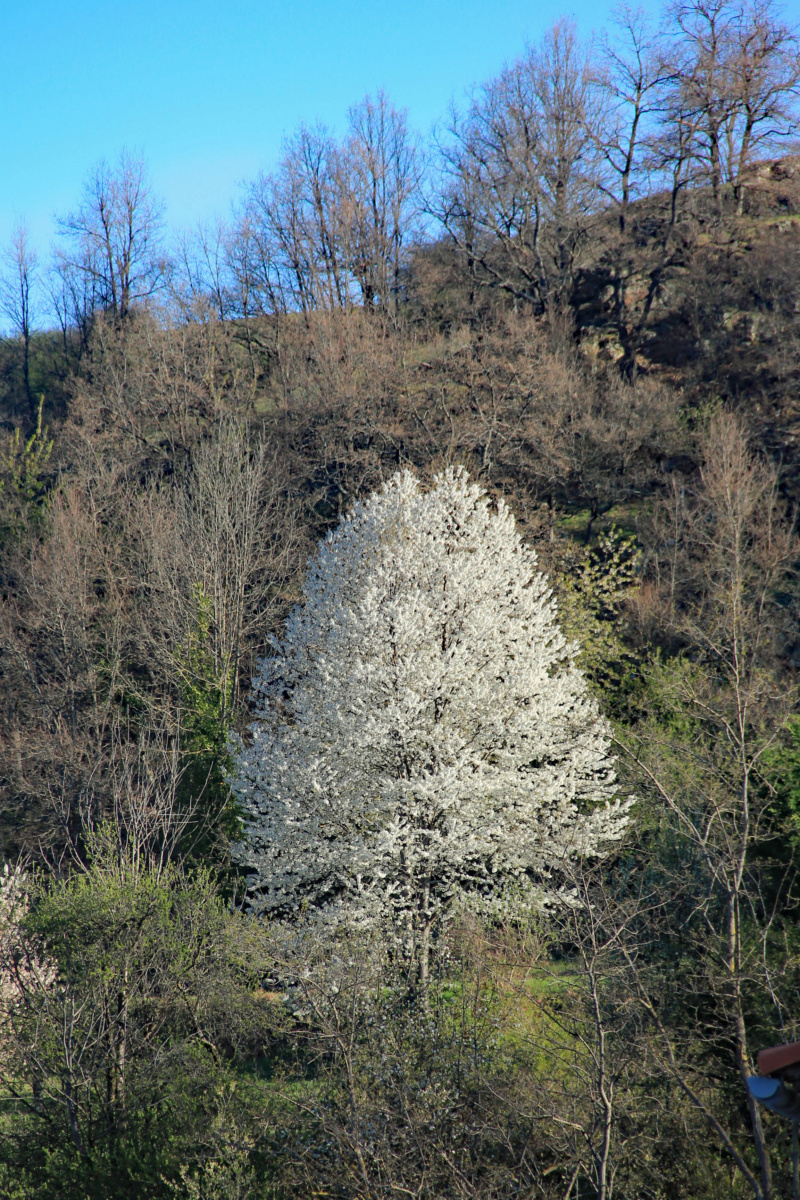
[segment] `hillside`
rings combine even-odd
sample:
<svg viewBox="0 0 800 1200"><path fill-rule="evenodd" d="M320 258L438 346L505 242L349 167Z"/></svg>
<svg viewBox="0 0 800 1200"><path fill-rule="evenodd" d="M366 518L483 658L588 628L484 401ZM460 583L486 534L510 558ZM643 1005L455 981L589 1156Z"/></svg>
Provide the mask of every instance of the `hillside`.
<svg viewBox="0 0 800 1200"><path fill-rule="evenodd" d="M753 166L743 215L728 214L722 219L713 210L707 190L689 194L683 220L671 233L672 242L664 250L669 198L652 197L633 206L630 218L631 238L636 244L625 263L628 304L635 314L644 305L654 274L658 276L657 289L638 353L640 370L671 385L690 406L718 399L745 414L755 434L773 457L784 464L784 484L796 497L798 427L797 423L798 303L797 282L800 265L800 160L786 157ZM578 273L573 301L577 338L584 351L601 362L617 362L622 356L614 291L616 238L610 219L587 248L587 260Z"/></svg>
<svg viewBox="0 0 800 1200"><path fill-rule="evenodd" d="M706 190L686 191L674 226L662 195L632 203L620 238L618 212L593 217L577 250L569 302L542 310L476 278L453 240L418 244L403 270L402 301L388 309L360 304L242 315L141 306L94 313L86 328L32 335L26 384L19 338L0 343L4 435L0 471L0 855L30 872L0 876L0 1192L9 1196L243 1200L404 1195L482 1199L611 1195L601 1180L612 1175L619 1196L681 1200L788 1195L789 1128L766 1125L744 1089L758 1047L796 1037L798 781L798 548L792 506L798 495L797 317L800 220L792 161L760 166L742 215L714 212ZM526 866L498 907L479 880L494 879L491 849L467 864L464 906L442 886L444 921L414 909L408 934L329 917L324 900L351 883L346 863L282 922L252 919L253 877L231 851L247 831L230 786L234 733L252 738L252 681L300 594L309 553L351 508L407 466L423 481L456 464L510 509L548 582L533 581L549 619L543 693L557 668L591 699L568 702L612 740L616 781L604 773L601 794L636 800L624 841ZM324 748L351 701L346 671L331 709L322 661L317 739ZM303 688L302 672L272 692L273 714L293 733L289 688ZM547 829L592 807L592 795L546 818ZM557 758L526 759L523 746L517 773L550 772ZM377 723L364 712L350 720L355 747ZM386 745L364 749L372 762L392 760L391 705ZM258 788L272 787L273 759L252 766ZM364 829L376 826L375 795L366 793ZM430 709L434 729L449 702L437 694ZM424 980L413 938L425 928ZM279 846L284 880L299 875ZM336 616L322 630L337 644Z"/></svg>

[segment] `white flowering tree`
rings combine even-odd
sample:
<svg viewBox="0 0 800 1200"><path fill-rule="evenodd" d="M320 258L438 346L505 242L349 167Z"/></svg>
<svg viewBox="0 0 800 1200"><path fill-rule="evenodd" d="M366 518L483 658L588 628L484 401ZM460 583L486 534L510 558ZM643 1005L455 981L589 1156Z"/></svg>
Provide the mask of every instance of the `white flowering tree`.
<svg viewBox="0 0 800 1200"><path fill-rule="evenodd" d="M313 910L334 917L343 910L363 921L391 920L409 940L426 981L431 929L459 894L486 899L516 887L542 897L552 886L552 873L567 857L599 853L623 832L629 801L614 801L615 780L607 727L558 627L550 589L503 502L494 507L462 469L444 471L427 493L407 470L355 508L323 542L311 562L302 597L254 682L255 715L251 744L235 743L233 786L247 817L247 834L235 854L249 871L254 908L277 915Z"/></svg>

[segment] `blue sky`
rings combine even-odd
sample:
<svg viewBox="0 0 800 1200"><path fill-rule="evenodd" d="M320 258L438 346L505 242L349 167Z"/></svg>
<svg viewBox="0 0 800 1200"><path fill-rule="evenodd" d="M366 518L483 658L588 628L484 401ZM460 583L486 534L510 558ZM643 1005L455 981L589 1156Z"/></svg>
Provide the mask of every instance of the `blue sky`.
<svg viewBox="0 0 800 1200"><path fill-rule="evenodd" d="M38 245L45 249L54 234L53 217L77 205L84 177L102 156L114 162L123 146L144 154L157 192L166 200L168 223L175 229L227 211L240 183L276 161L282 137L304 120L341 128L348 106L383 86L397 106L408 109L411 125L426 134L468 84L489 78L562 15L573 15L584 33L603 24L614 0L537 0L407 0L389 7L360 0L341 2L250 0L135 0L1 0L0 91L3 107L0 131L0 247L7 244L14 221L24 216Z"/></svg>

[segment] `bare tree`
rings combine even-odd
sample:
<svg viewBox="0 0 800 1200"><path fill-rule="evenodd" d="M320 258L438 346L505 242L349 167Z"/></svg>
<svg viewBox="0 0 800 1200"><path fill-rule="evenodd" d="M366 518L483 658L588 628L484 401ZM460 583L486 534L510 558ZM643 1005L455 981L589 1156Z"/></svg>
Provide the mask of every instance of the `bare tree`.
<svg viewBox="0 0 800 1200"><path fill-rule="evenodd" d="M795 32L779 19L773 0L691 0L673 6L672 19L676 34L673 51L677 108L693 123L692 155L711 188L715 206L721 211L723 184L732 185L738 212L742 211L746 172L757 154L773 148L790 135L797 121L796 97L800 76L800 56Z"/></svg>
<svg viewBox="0 0 800 1200"><path fill-rule="evenodd" d="M611 200L619 225L615 237L606 225L597 228L599 250L590 271L599 265L602 277L606 271L611 294L609 304L620 350L619 368L624 378L632 383L639 371L639 354L670 267L684 260L690 240L688 228L679 229L680 200L689 183L694 181L695 153L700 117L687 109L678 79L681 73L662 31L652 26L643 13L624 7L616 12L616 34L604 39L600 84L608 96L609 120L601 132L601 147L611 173L605 193ZM668 188L668 203L660 191L666 181ZM632 207L633 200L645 201Z"/></svg>
<svg viewBox="0 0 800 1200"><path fill-rule="evenodd" d="M414 229L420 168L418 148L408 129L406 113L396 110L382 90L374 100L369 96L350 110L347 149L350 189L354 199L355 247L352 269L361 290L362 302L369 310L378 305L384 310L397 310L404 249Z"/></svg>
<svg viewBox="0 0 800 1200"><path fill-rule="evenodd" d="M251 312L345 310L359 302L370 309L396 307L404 248L414 227L420 155L404 116L381 91L375 100L368 97L349 111L349 133L340 144L322 127L303 127L285 143L283 156L275 173L261 176L250 185L231 245L231 261L239 281L239 298Z"/></svg>
<svg viewBox="0 0 800 1200"><path fill-rule="evenodd" d="M349 269L352 256L353 220L346 182L347 170L341 149L323 127L310 128L303 126L288 143L267 208L272 232L282 253L283 267L291 280L295 300L302 309L347 309L355 300L354 285Z"/></svg>
<svg viewBox="0 0 800 1200"><path fill-rule="evenodd" d="M0 614L0 665L6 685L0 705L0 738L5 749L2 785L3 835L10 847L80 843L86 827L108 812L114 796L118 750L155 729L183 743L187 725L210 697L219 745L238 714L240 682L268 630L294 562L296 538L280 475L263 439L239 426L236 400L210 387L212 357L202 328L159 329L142 319L123 335L112 327L108 344L87 391L80 392L58 449L61 473L36 540L4 546L8 587ZM213 420L227 404L230 415Z"/></svg>
<svg viewBox="0 0 800 1200"><path fill-rule="evenodd" d="M232 232L221 219L201 223L190 233L185 233L178 238L169 279L169 293L181 319L188 321L196 320L203 321L214 320L222 322L230 317L239 315L235 300L235 281L231 271L229 245Z"/></svg>
<svg viewBox="0 0 800 1200"><path fill-rule="evenodd" d="M448 141L441 146L445 184L443 199L433 205L436 215L476 269L481 280L541 309L562 305L570 293L576 257L585 237L589 219L598 209L604 172L601 132L604 105L588 49L580 44L574 25L564 21L557 23L538 46L531 48L496 78L473 93L466 115L453 114Z"/></svg>
<svg viewBox="0 0 800 1200"><path fill-rule="evenodd" d="M21 222L14 228L10 244L3 256L4 271L0 286L0 307L10 321L14 332L21 342L23 384L30 420L36 421L36 402L33 395L30 378L30 360L31 340L34 329L34 310L36 295L39 284L39 263L37 253L31 242L30 233L25 223Z"/></svg>
<svg viewBox="0 0 800 1200"><path fill-rule="evenodd" d="M115 507L112 499L117 480L99 479L91 492L72 482L51 499L46 537L23 550L14 565L15 583L0 612L0 648L5 684L0 725L5 752L2 783L5 833L11 844L4 849L75 844L87 820L91 823L109 801L107 755L121 697L125 694L126 628L125 583L113 565L113 552L102 532Z"/></svg>
<svg viewBox="0 0 800 1200"><path fill-rule="evenodd" d="M614 15L614 32L601 40L602 68L599 74L600 85L609 95L608 121L602 132L601 149L612 172L612 185L607 191L617 208L620 232L625 232L628 209L633 200L647 193L649 180L647 149L654 132L655 118L661 105L664 86L669 78L669 65L666 60L663 38L641 9L635 10L623 5Z"/></svg>
<svg viewBox="0 0 800 1200"><path fill-rule="evenodd" d="M285 581L295 565L299 542L291 508L284 497L280 469L264 438L237 420L222 419L211 436L194 450L190 469L179 487L169 494L155 486L140 498L137 508L146 543L143 567L159 601L166 626L167 671L188 670L185 650L197 617L197 588L208 601L211 616L209 649L217 679L229 683L221 719L230 723L240 706L242 685L247 690L257 651L276 620L284 600Z"/></svg>
<svg viewBox="0 0 800 1200"><path fill-rule="evenodd" d="M733 188L737 212L743 212L748 170L756 159L772 152L797 131L800 114L797 101L800 90L800 44L796 32L780 20L773 0L749 0L741 8L734 28L730 50L729 82L731 101L724 131L726 174Z"/></svg>
<svg viewBox="0 0 800 1200"><path fill-rule="evenodd" d="M676 6L674 18L678 39L675 44L677 63L676 78L682 109L696 117L693 150L695 159L702 164L715 204L720 208L723 166L724 126L729 115L731 99L728 76L728 54L735 14L729 0L698 0Z"/></svg>
<svg viewBox="0 0 800 1200"><path fill-rule="evenodd" d="M80 206L59 221L65 241L57 250L57 268L65 280L75 276L82 283L84 296L89 291L92 304L117 320L124 320L132 307L151 298L162 285L165 267L163 255L163 204L154 194L143 159L124 149L115 168L102 159L87 180Z"/></svg>
<svg viewBox="0 0 800 1200"><path fill-rule="evenodd" d="M662 894L672 899L652 925L653 935L680 949L682 965L663 980L668 951L660 952L658 967L630 947L627 952L632 987L652 1029L656 1059L706 1121L758 1200L781 1195L762 1114L746 1088L746 1077L754 1072L754 1045L761 1039L791 1040L798 1035L792 1015L797 954L786 941L782 914L794 905L795 869L778 850L783 831L769 766L794 708L795 693L777 658L781 627L789 617L775 597L797 558L797 543L791 525L780 512L775 471L751 452L742 423L727 413L713 419L703 442L704 463L697 487L676 489L664 527L659 578L669 627L684 653L652 672L648 719L641 721L624 747L664 824L664 851L656 869ZM737 1113L747 1102L749 1137L740 1133Z"/></svg>
<svg viewBox="0 0 800 1200"><path fill-rule="evenodd" d="M95 314L102 309L98 281L89 274L74 268L69 259L55 251L48 273L48 291L53 310L56 315L61 335L64 362L71 366L85 354L89 347Z"/></svg>

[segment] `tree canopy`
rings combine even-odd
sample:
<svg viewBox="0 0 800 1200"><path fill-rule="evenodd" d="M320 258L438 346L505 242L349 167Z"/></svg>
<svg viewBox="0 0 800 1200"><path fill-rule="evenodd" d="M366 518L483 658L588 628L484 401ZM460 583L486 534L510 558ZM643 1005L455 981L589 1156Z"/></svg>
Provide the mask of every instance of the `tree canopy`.
<svg viewBox="0 0 800 1200"><path fill-rule="evenodd" d="M543 895L554 867L570 856L595 852L623 832L629 801L613 801L615 779L607 727L560 631L550 587L503 501L494 504L461 468L440 473L427 493L413 474L405 470L352 510L312 557L303 594L271 656L261 661L255 685L256 718L249 747L240 742L235 757L235 789L250 822L237 856L250 871L255 907L287 914L306 904L321 913L348 909L367 921L389 916L424 950L431 926L459 892L491 898L514 882Z"/></svg>

